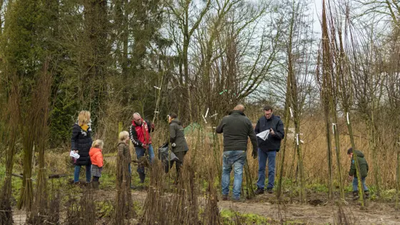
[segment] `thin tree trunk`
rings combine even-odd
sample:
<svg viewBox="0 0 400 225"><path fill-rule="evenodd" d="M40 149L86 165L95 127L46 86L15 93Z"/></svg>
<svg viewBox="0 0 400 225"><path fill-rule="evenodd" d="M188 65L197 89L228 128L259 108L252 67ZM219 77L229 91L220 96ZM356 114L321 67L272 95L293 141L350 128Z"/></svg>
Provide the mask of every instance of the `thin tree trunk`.
<svg viewBox="0 0 400 225"><path fill-rule="evenodd" d="M333 126L333 132L335 139L335 145L336 153L338 176L339 182L339 186L340 196L343 201L345 199L343 182L342 175L342 170L340 160L340 140L336 122Z"/></svg>
<svg viewBox="0 0 400 225"><path fill-rule="evenodd" d="M277 187L277 197L279 201L281 201L282 191L282 184L284 169L284 165L286 153L287 143L288 138L284 138L283 142L283 146L281 154L282 154L282 158L280 164L280 169ZM285 131L287 134L290 122L290 114L289 97L289 93L287 92L291 91L287 88L285 110ZM289 83L289 81L287 84L288 87Z"/></svg>
<svg viewBox="0 0 400 225"><path fill-rule="evenodd" d="M399 205L400 185L400 151L398 148L397 151L397 161L396 178L396 202L395 207L397 210L400 209Z"/></svg>
<svg viewBox="0 0 400 225"><path fill-rule="evenodd" d="M322 65L323 73L322 95L322 99L324 107L324 112L326 131L327 150L328 166L328 190L329 188L328 196L331 200L333 196L332 167L332 153L331 146L330 123L330 111L329 98L332 89L330 79L330 74L332 71L332 62L330 56L330 43L329 38L327 17L326 15L325 0L323 0L322 25L322 35L323 57L323 61Z"/></svg>
<svg viewBox="0 0 400 225"><path fill-rule="evenodd" d="M0 195L0 225L6 225L13 224L12 211L11 205L12 189L11 177L14 164L14 156L16 152L16 143L19 133L19 129L18 125L20 120L20 109L19 102L20 100L18 88L18 83L14 79L7 105L8 110L10 111L5 114L9 117L8 126L10 132L6 143L8 143L8 148L6 154L6 169L5 178Z"/></svg>
<svg viewBox="0 0 400 225"><path fill-rule="evenodd" d="M380 170L378 161L377 157L376 144L377 139L376 134L375 119L374 112L374 108L371 113L371 119L369 128L370 134L370 149L372 152L373 157L372 158L374 169L374 176L375 184L377 191L376 193L379 198L380 196L380 189L379 174L379 170Z"/></svg>

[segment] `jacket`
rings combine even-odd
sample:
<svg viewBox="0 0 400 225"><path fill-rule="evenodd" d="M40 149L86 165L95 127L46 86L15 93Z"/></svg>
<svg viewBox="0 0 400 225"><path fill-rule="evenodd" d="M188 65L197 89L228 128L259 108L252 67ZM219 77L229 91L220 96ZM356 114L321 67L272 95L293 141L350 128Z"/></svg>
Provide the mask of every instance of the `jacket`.
<svg viewBox="0 0 400 225"><path fill-rule="evenodd" d="M354 152L357 156L358 163L360 168L360 171L362 178L367 177L368 171L369 171L369 167L367 162L365 158L364 159L364 154L360 151L359 150L355 150ZM351 161L350 171L349 169L349 175L352 176L357 177L355 163L353 158Z"/></svg>
<svg viewBox="0 0 400 225"><path fill-rule="evenodd" d="M172 147L172 152L176 153L179 152L184 152L189 150L184 134L184 130L182 126L180 121L177 119L175 119L170 122L169 129L170 137L169 142L171 143ZM173 145L173 142L175 144L175 148Z"/></svg>
<svg viewBox="0 0 400 225"><path fill-rule="evenodd" d="M103 159L102 150L98 148L91 148L89 152L89 154L92 165L95 165L101 168L102 166L103 168Z"/></svg>
<svg viewBox="0 0 400 225"><path fill-rule="evenodd" d="M219 125L216 129L216 133L223 133L224 141L224 151L241 150L246 150L249 136L253 147L253 151L257 151L257 145L256 136L253 129L251 121L247 118L243 112L234 110L229 115L224 117L221 121Z"/></svg>
<svg viewBox="0 0 400 225"><path fill-rule="evenodd" d="M117 146L118 150L118 156L124 157L122 158L127 162L125 163L130 164L132 160L131 157L130 151L129 149L129 145L124 142L120 141L122 142L119 142Z"/></svg>
<svg viewBox="0 0 400 225"><path fill-rule="evenodd" d="M141 125L137 125L134 121L132 121L132 125L130 127L130 132L129 130L130 138L135 147L142 147L144 143L145 144L147 145L151 144L151 139L150 132L154 131L153 130L153 129L150 122L142 119L142 123Z"/></svg>
<svg viewBox="0 0 400 225"><path fill-rule="evenodd" d="M72 130L71 146L71 150L78 150L78 154L80 155L80 158L76 160L75 164L78 165L91 165L91 163L89 155L89 151L91 147L92 143L91 133L91 129L90 126L87 130L83 130L78 124L74 124Z"/></svg>
<svg viewBox="0 0 400 225"><path fill-rule="evenodd" d="M131 186L130 177L130 171L129 166L131 162L131 156L129 146L127 143L120 141L117 146L118 151L117 160L116 182L118 192L123 191L121 190L126 190L127 196L130 192L130 184Z"/></svg>
<svg viewBox="0 0 400 225"><path fill-rule="evenodd" d="M280 149L281 141L284 137L284 126L279 116L275 116L273 113L270 119L268 119L264 116L261 117L258 121L255 128L255 133L257 134L270 129L271 128L273 129L275 133L274 135L270 134L269 135L267 139L265 141L259 137L257 137L257 140L259 148L264 151L279 151Z"/></svg>

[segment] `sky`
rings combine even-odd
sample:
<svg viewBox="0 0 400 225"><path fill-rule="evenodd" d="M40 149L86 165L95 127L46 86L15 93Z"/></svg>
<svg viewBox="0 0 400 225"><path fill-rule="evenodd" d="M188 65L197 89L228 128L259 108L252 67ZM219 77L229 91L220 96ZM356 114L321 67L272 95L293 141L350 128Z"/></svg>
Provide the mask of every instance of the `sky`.
<svg viewBox="0 0 400 225"><path fill-rule="evenodd" d="M322 12L322 0L314 0L310 7L313 12L314 18L314 23L313 28L315 32L318 32L318 34L321 34L321 27L320 23Z"/></svg>

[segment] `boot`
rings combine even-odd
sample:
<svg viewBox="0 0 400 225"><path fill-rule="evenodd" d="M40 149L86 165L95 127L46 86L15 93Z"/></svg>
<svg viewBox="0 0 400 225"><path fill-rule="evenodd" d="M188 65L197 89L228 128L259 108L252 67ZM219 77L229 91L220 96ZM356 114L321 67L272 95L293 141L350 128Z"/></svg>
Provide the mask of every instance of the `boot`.
<svg viewBox="0 0 400 225"><path fill-rule="evenodd" d="M140 179L140 183L142 183L143 184L145 180L145 174L144 173L140 173L139 175Z"/></svg>
<svg viewBox="0 0 400 225"><path fill-rule="evenodd" d="M91 185L92 183L92 188L95 189L99 189L99 181L92 181Z"/></svg>
<svg viewBox="0 0 400 225"><path fill-rule="evenodd" d="M370 198L369 191L367 190L364 191L365 199L369 199Z"/></svg>
<svg viewBox="0 0 400 225"><path fill-rule="evenodd" d="M257 189L255 192L256 195L264 194L264 189L258 188Z"/></svg>
<svg viewBox="0 0 400 225"><path fill-rule="evenodd" d="M359 199L359 196L358 191L353 191L353 200L355 201Z"/></svg>

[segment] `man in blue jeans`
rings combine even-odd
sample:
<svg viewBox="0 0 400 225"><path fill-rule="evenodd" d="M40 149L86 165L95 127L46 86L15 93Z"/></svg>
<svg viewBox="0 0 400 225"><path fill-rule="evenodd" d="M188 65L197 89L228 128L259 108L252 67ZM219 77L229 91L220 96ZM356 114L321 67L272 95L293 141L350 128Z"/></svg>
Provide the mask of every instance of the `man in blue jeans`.
<svg viewBox="0 0 400 225"><path fill-rule="evenodd" d="M257 186L256 194L263 194L264 192L266 173L265 175L266 164L268 160L268 178L267 193L273 193L273 189L275 176L275 162L276 154L280 148L281 141L284 137L284 126L279 116L273 115L273 110L271 106L264 106L264 114L258 121L255 130L256 135L257 133L258 152L258 156L259 166Z"/></svg>
<svg viewBox="0 0 400 225"><path fill-rule="evenodd" d="M139 113L133 113L133 119L132 124L130 128L130 138L135 147L137 158L140 161L143 156L145 156L146 150L148 155L150 163L154 158L154 153L152 145L150 133L154 130L154 125L149 122L142 119ZM140 183L144 183L145 177L145 171L143 166L139 164L137 170L140 179ZM129 169L130 171L130 164Z"/></svg>
<svg viewBox="0 0 400 225"><path fill-rule="evenodd" d="M243 167L246 161L246 154L248 138L250 137L253 146L253 150L252 154L253 158L257 158L257 143L256 138L251 121L244 114L245 107L242 105L237 105L232 112L228 116L224 117L219 125L216 129L216 133L223 133L224 141L223 163L222 180L222 199L227 200L228 198L230 181L230 174L233 167L234 172L233 195L233 200L238 201L240 200L241 189L243 173Z"/></svg>

